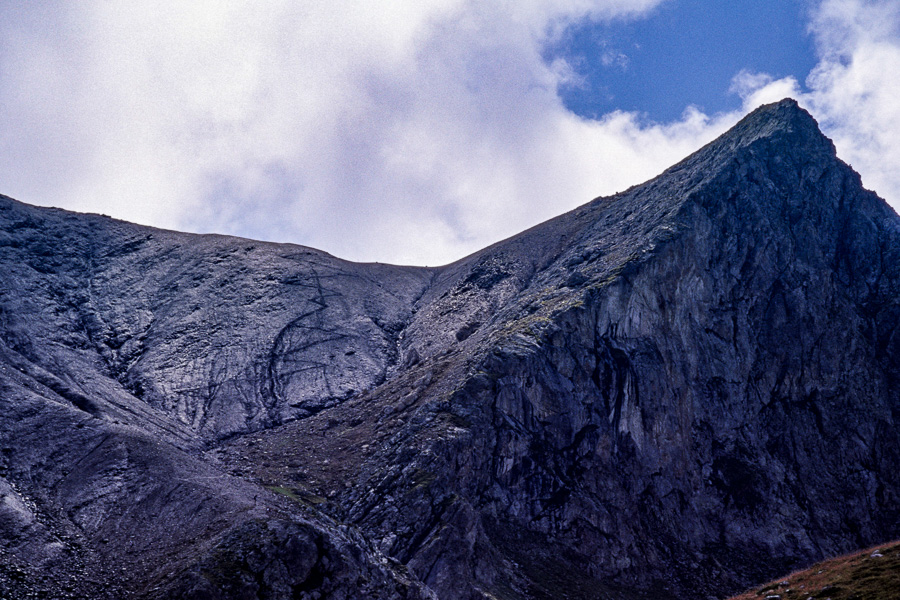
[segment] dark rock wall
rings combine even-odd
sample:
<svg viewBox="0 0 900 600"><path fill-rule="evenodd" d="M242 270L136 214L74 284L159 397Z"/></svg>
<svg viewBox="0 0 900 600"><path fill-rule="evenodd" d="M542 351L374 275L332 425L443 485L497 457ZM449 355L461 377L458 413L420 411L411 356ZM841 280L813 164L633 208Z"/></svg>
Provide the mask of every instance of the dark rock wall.
<svg viewBox="0 0 900 600"><path fill-rule="evenodd" d="M897 536L900 456L895 420L900 402L897 384L897 216L859 185L858 176L834 159L833 147L802 114L773 134L749 137L738 130L727 154L706 152L668 175L691 181L691 171L718 167L715 177L704 176L666 211L668 231L647 236L642 250L601 267L575 285L563 278L564 295L542 291L552 309L511 302L518 315L494 329L489 352L469 370L466 382L443 402L436 393L383 462L407 465L391 483L406 493L392 497L402 508L376 507L361 520L443 597L470 597L455 584L442 584L439 572L476 581L475 588L551 597L562 579L574 597L596 597L600 589L585 578L607 583L611 591L627 589L687 597L694 591L720 596L817 558ZM596 210L626 212L645 191L637 190ZM397 538L402 531L428 531L426 544L414 535ZM571 247L560 254L555 265L573 263ZM531 278L535 288L549 279L546 272ZM425 445L427 453L402 452ZM558 267L546 269L559 282Z"/></svg>

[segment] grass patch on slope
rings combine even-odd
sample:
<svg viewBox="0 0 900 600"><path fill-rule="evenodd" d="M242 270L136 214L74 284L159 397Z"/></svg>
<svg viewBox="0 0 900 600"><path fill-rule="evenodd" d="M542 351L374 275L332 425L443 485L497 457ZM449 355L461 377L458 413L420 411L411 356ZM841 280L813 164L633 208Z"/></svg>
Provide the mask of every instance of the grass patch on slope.
<svg viewBox="0 0 900 600"><path fill-rule="evenodd" d="M730 600L738 600L900 600L900 540L852 554L821 562L806 570L797 572L744 593Z"/></svg>

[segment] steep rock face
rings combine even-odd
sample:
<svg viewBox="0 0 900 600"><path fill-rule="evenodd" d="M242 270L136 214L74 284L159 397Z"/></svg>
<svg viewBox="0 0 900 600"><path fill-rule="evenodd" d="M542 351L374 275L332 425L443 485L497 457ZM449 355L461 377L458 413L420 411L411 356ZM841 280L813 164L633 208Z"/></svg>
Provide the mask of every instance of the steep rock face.
<svg viewBox="0 0 900 600"><path fill-rule="evenodd" d="M716 141L647 184L601 199L439 270L354 264L302 247L167 232L0 199L0 469L0 529L4 534L0 589L21 596L43 589L61 597L226 598L368 597L379 598L595 598L720 597L800 564L900 535L900 447L896 427L900 404L900 219L839 160L811 117L790 100L761 108Z"/></svg>
<svg viewBox="0 0 900 600"><path fill-rule="evenodd" d="M345 513L444 597L479 597L483 592L553 598L563 588L573 597L595 597L601 593L726 594L772 572L898 533L897 385L898 218L843 165L809 116L789 103L762 109L723 138L649 184L595 203L489 250L489 256L516 257L517 246L559 249L545 267L510 273L501 283L518 277L516 293L446 359L466 372L424 368L415 373L438 381L380 389L367 403L403 398L408 422L384 442L382 453L362 464L362 479L337 504L352 507ZM436 297L417 317L433 312L484 267L484 255L455 266L463 285ZM460 580L474 581L469 591L460 591Z"/></svg>

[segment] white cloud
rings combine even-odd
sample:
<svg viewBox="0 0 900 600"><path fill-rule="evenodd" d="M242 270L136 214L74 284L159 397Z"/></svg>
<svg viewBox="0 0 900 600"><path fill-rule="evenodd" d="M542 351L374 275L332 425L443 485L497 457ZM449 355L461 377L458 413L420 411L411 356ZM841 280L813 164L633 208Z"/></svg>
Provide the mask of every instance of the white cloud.
<svg viewBox="0 0 900 600"><path fill-rule="evenodd" d="M627 70L630 60L628 56L620 51L612 48L606 48L600 55L600 61L603 66L608 67L615 67L623 71Z"/></svg>
<svg viewBox="0 0 900 600"><path fill-rule="evenodd" d="M739 113L710 117L689 108L677 123L649 125L633 114L614 112L595 122L578 118L563 107L556 87L577 82L575 72L563 62L546 65L540 51L570 24L583 19L641 18L662 0L535 0L528 2L465 0L397 0L387 3L245 2L141 3L29 3L29 9L0 8L0 191L25 201L104 213L147 224L198 231L215 231L312 245L348 258L432 265L452 260L602 194L612 193L653 176L733 124ZM835 38L852 50L827 56L813 78L822 91L857 82L861 103L876 102L867 86L879 85L876 75L854 59L872 36L853 24L854 2L825 3L847 10L834 18L850 29ZM744 75L737 85L749 110L757 102L797 93L797 82ZM814 106L836 116L832 128L852 154L858 131L840 120L840 101L820 91ZM835 47L822 31L839 31L834 25L817 25L822 47ZM890 43L881 42L880 51L893 61Z"/></svg>
<svg viewBox="0 0 900 600"><path fill-rule="evenodd" d="M802 94L797 80L792 77L786 77L777 80L767 73L757 73L742 69L732 80L730 92L737 94L741 97L745 105L755 106L778 101L787 97L799 98Z"/></svg>
<svg viewBox="0 0 900 600"><path fill-rule="evenodd" d="M562 64L545 65L541 46L575 20L639 16L660 0L536 0L529 2L462 0L400 0L379 4L351 2L213 2L137 4L85 2L31 10L3 8L0 72L0 138L6 158L0 167L3 191L27 201L107 213L126 219L165 227L220 231L310 244L350 258L435 263L450 260L629 181L627 173L642 172L644 160L606 176L583 177L586 147L576 132L598 129L565 112L555 88L574 74Z"/></svg>
<svg viewBox="0 0 900 600"><path fill-rule="evenodd" d="M824 2L813 24L813 30L820 41L823 59L809 77L808 84L812 90L810 100L811 107L821 118L827 133L834 139L839 155L854 166L862 175L864 184L890 201L896 209L900 208L900 85L900 4L894 1L829 0Z"/></svg>

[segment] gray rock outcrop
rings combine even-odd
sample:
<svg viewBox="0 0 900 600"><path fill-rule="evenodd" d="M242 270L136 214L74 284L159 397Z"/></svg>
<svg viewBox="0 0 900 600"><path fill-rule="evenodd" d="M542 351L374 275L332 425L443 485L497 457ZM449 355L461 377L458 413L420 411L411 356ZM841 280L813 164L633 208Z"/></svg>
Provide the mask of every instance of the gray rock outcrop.
<svg viewBox="0 0 900 600"><path fill-rule="evenodd" d="M0 199L0 594L14 597L145 598L717 598L829 555L900 537L900 218L841 161L810 115L788 100L756 110L725 135L646 184L590 203L446 267L431 269L350 263L306 247L169 232Z"/></svg>

